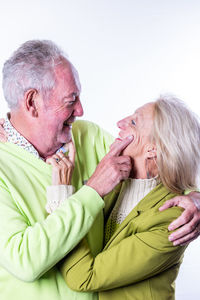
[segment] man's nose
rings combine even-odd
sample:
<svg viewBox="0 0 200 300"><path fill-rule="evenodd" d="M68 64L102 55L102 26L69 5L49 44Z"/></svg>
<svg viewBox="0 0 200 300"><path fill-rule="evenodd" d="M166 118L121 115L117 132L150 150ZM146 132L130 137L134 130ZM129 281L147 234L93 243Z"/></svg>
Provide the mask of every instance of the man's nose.
<svg viewBox="0 0 200 300"><path fill-rule="evenodd" d="M80 116L78 117L83 116L84 113L82 105L80 100L79 99L75 105L74 110L74 116Z"/></svg>

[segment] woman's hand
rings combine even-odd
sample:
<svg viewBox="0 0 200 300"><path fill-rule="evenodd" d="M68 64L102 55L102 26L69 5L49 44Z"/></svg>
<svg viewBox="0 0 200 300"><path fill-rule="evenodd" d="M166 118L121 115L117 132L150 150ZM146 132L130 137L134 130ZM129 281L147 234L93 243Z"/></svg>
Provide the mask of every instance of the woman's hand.
<svg viewBox="0 0 200 300"><path fill-rule="evenodd" d="M69 184L71 184L71 180L73 172L75 159L75 148L72 141L69 143L64 145L62 148L65 152L66 149L68 151L68 155L64 155L62 151L50 157L46 160L47 163L52 165L52 185L47 187L47 195L46 212L51 213L59 207L61 203L63 203L67 198L73 194L74 190L73 186Z"/></svg>
<svg viewBox="0 0 200 300"><path fill-rule="evenodd" d="M68 149L68 156L65 155L61 152L58 153L53 155L46 160L46 163L51 164L53 168L52 169L52 185L69 185L71 184L71 180L74 168L75 156L75 148L73 143L71 140L71 142L65 145L65 149Z"/></svg>
<svg viewBox="0 0 200 300"><path fill-rule="evenodd" d="M170 231L179 228L178 230L174 232L169 236L169 240L172 241L174 246L179 245L184 245L189 243L195 239L200 235L200 193L196 192L192 192L186 196L178 196L165 202L165 203L159 210L161 211L174 206L179 206L184 208L185 209L181 216L175 220L170 224L168 228Z"/></svg>
<svg viewBox="0 0 200 300"><path fill-rule="evenodd" d="M3 127L3 125L5 121L5 119L1 118L0 119L0 142L6 142L7 140L7 135Z"/></svg>

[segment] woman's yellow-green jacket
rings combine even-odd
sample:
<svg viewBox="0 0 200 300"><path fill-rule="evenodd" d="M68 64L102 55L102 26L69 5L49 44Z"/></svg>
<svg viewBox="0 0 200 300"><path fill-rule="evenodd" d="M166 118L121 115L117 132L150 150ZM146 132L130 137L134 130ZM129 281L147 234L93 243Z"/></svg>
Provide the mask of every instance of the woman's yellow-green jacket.
<svg viewBox="0 0 200 300"><path fill-rule="evenodd" d="M185 247L178 246L174 247L168 239L168 225L181 214L181 208L174 207L161 212L157 209L166 201L176 195L169 192L161 183L143 199L139 203L126 218L119 227L101 252L94 259L89 249L85 239L69 254L61 266L61 270L66 282L70 288L79 291L99 291L99 300L127 300L131 299L140 300L170 300L174 299L174 284L180 265ZM105 216L109 216L119 192L119 188L117 188L106 198Z"/></svg>

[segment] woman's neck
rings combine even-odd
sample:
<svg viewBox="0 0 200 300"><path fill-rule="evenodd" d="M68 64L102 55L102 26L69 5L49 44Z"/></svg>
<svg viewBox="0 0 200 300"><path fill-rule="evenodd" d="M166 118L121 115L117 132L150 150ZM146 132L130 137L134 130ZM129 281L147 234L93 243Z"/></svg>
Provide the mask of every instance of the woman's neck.
<svg viewBox="0 0 200 300"><path fill-rule="evenodd" d="M147 179L155 177L158 175L158 171L155 160L151 159L135 158L131 158L132 164L132 169L130 175L131 178L138 179Z"/></svg>

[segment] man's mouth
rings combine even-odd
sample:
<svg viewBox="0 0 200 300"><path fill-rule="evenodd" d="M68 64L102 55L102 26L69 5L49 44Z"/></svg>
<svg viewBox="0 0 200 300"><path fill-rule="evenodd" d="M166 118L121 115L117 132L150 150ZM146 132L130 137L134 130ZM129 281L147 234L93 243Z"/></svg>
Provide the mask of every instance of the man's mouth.
<svg viewBox="0 0 200 300"><path fill-rule="evenodd" d="M63 124L63 126L68 127L70 127L71 129L72 123L76 120L74 119L72 120L66 120Z"/></svg>
<svg viewBox="0 0 200 300"><path fill-rule="evenodd" d="M72 125L67 122L69 121L65 121L63 124L63 126L68 126L68 127Z"/></svg>

